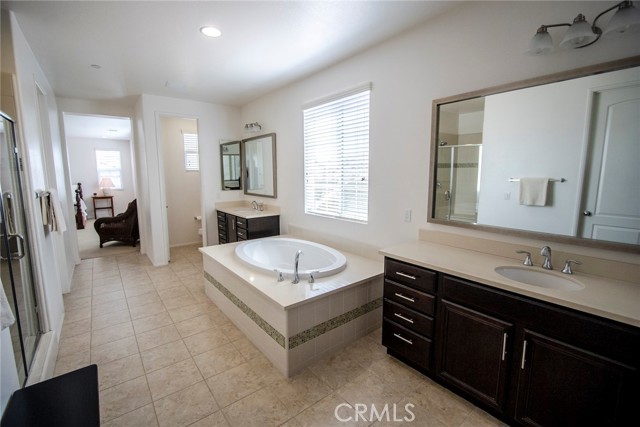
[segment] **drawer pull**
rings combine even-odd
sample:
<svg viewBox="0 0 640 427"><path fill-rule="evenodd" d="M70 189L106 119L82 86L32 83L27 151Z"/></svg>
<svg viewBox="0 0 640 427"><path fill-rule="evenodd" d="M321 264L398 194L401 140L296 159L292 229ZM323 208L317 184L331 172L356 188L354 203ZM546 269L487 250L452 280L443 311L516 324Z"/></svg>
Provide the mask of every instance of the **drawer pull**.
<svg viewBox="0 0 640 427"><path fill-rule="evenodd" d="M410 280L415 280L417 279L416 276L407 274L399 271L397 271L396 274L405 278L412 279Z"/></svg>
<svg viewBox="0 0 640 427"><path fill-rule="evenodd" d="M523 348L521 362L521 369L524 370L525 368L526 355L527 341L525 340L524 339Z"/></svg>
<svg viewBox="0 0 640 427"><path fill-rule="evenodd" d="M506 352L506 346L508 335L507 333L504 333L503 336L502 356L501 360L503 361L505 360Z"/></svg>
<svg viewBox="0 0 640 427"><path fill-rule="evenodd" d="M395 333L393 334L396 338L400 339L405 342L411 345L413 344L412 340L403 337L399 334Z"/></svg>
<svg viewBox="0 0 640 427"><path fill-rule="evenodd" d="M394 317L395 316L412 324L414 323L414 320L404 316L402 314L398 313L394 313Z"/></svg>
<svg viewBox="0 0 640 427"><path fill-rule="evenodd" d="M408 297L403 295L404 294L399 293L395 293L395 297L396 296L400 298L404 299L413 303L415 303L415 299L413 298Z"/></svg>

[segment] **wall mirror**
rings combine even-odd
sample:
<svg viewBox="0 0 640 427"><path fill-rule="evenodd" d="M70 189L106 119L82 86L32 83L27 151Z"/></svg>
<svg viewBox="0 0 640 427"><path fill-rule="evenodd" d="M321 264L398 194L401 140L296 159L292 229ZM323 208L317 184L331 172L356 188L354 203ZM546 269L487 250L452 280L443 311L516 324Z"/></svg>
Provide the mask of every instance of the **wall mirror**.
<svg viewBox="0 0 640 427"><path fill-rule="evenodd" d="M242 154L244 158L243 162L244 168L243 174L245 179L244 186L244 194L257 196L277 198L276 155L276 137L275 133L244 139L242 142Z"/></svg>
<svg viewBox="0 0 640 427"><path fill-rule="evenodd" d="M220 144L221 174L222 190L240 190L242 186L241 145L241 141L233 141Z"/></svg>
<svg viewBox="0 0 640 427"><path fill-rule="evenodd" d="M429 222L597 247L640 252L640 88L640 56L433 101L429 210ZM538 206L520 200L521 178L549 178L544 206Z"/></svg>

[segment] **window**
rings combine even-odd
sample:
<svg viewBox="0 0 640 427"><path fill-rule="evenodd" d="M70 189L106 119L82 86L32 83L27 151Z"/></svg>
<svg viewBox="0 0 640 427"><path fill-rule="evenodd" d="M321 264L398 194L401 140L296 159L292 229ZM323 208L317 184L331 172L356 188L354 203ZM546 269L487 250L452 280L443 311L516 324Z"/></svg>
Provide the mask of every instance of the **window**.
<svg viewBox="0 0 640 427"><path fill-rule="evenodd" d="M198 135L190 133L183 133L184 153L184 157L185 171L199 171L199 163L198 140Z"/></svg>
<svg viewBox="0 0 640 427"><path fill-rule="evenodd" d="M120 151L110 150L96 150L96 160L98 176L98 182L107 177L111 179L114 184L113 189L123 189L122 182L122 178L121 155Z"/></svg>
<svg viewBox="0 0 640 427"><path fill-rule="evenodd" d="M303 107L305 196L305 213L366 223L368 219L369 122L370 83L337 96L324 99Z"/></svg>

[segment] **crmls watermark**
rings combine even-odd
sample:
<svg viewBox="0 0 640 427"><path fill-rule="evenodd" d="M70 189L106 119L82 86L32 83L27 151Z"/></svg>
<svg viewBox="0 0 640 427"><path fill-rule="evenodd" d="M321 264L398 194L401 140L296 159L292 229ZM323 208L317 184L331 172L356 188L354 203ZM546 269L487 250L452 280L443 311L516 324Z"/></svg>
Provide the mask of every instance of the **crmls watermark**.
<svg viewBox="0 0 640 427"><path fill-rule="evenodd" d="M391 405L385 404L380 410L373 404L370 405L359 403L352 405L348 403L342 403L336 406L334 413L336 419L341 422L360 421L365 421L372 422L376 421L399 422L413 422L415 419L415 414L410 410L416 406L411 403L404 404L404 410L406 414L399 410L396 404Z"/></svg>

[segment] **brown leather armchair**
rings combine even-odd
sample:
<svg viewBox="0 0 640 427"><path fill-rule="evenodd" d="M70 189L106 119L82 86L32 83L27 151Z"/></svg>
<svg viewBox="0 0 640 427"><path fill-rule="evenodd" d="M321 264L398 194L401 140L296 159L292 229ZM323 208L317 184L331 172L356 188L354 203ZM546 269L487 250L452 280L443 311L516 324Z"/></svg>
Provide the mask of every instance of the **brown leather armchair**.
<svg viewBox="0 0 640 427"><path fill-rule="evenodd" d="M100 238L100 248L102 248L104 243L112 241L119 241L127 243L131 243L134 248L139 238L139 232L137 210L137 203L135 198L128 206L125 212L119 214L114 217L102 217L95 220L94 227Z"/></svg>

